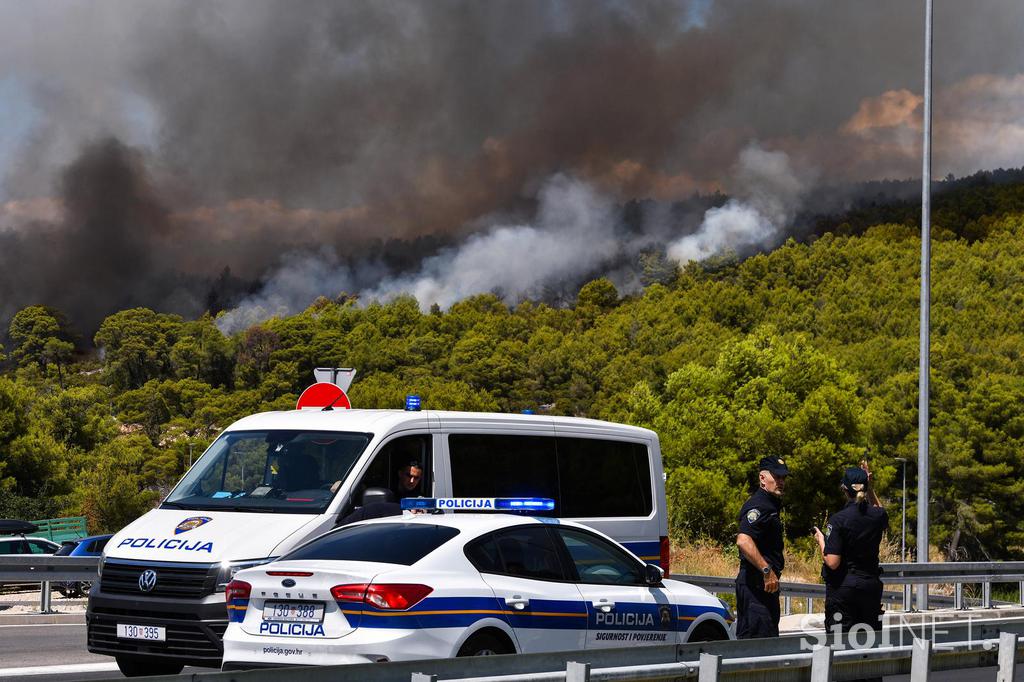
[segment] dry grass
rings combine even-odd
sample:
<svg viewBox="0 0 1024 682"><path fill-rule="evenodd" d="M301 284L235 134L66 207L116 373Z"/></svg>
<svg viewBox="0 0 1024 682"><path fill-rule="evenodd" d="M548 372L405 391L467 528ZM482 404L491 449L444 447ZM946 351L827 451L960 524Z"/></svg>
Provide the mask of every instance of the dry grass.
<svg viewBox="0 0 1024 682"><path fill-rule="evenodd" d="M708 540L693 540L680 544L672 544L672 572L692 575L723 576L731 577L736 575L739 563L739 554L735 545L724 546ZM784 577L786 581L797 582L820 583L821 559L817 552L811 552L805 544L801 547L788 547L785 556L786 564ZM899 539L884 536L880 548L880 558L882 562L898 562L900 553ZM931 561L942 561L944 557L936 550L931 557Z"/></svg>

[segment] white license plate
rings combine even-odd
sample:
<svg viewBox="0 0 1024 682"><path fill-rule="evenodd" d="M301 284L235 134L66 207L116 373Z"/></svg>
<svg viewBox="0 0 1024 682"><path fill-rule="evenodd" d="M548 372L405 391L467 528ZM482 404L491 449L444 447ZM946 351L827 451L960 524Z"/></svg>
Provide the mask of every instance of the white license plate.
<svg viewBox="0 0 1024 682"><path fill-rule="evenodd" d="M166 641L166 628L161 626L136 625L132 624L117 624L117 638L141 640L156 641L162 642Z"/></svg>
<svg viewBox="0 0 1024 682"><path fill-rule="evenodd" d="M324 614L324 604L320 603L285 601L269 601L264 603L263 612L263 620L270 621L317 623L322 622Z"/></svg>

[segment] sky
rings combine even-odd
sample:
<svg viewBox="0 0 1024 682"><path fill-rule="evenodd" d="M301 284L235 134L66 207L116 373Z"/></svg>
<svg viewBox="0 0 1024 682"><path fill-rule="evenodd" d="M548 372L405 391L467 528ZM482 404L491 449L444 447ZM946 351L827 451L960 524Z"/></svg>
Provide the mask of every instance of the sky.
<svg viewBox="0 0 1024 682"><path fill-rule="evenodd" d="M924 0L761 0L437 0L427 1L119 0L25 2L0 0L0 324L23 305L42 303L62 308L86 331L116 309L138 304L194 316L210 305L210 287L219 277L236 311L223 328L233 332L270 315L299 311L316 296L347 292L380 299L411 291L425 307L482 291L497 291L510 300L605 273L625 292L639 285L630 265L645 248L682 263L729 249L770 248L822 185L919 177ZM1017 0L937 1L935 18L934 176L1024 165L1024 4ZM719 190L730 201L684 218L658 207ZM654 200L638 233L623 234L621 206L631 200Z"/></svg>

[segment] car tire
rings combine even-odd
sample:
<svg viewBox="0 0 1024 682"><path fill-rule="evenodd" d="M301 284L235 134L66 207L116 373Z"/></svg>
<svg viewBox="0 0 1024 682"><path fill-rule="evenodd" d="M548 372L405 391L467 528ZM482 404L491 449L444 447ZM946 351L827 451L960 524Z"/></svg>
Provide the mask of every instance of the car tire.
<svg viewBox="0 0 1024 682"><path fill-rule="evenodd" d="M460 648L456 657L466 657L508 654L515 653L506 641L490 633L479 633L470 637Z"/></svg>
<svg viewBox="0 0 1024 682"><path fill-rule="evenodd" d="M698 642L722 641L729 639L729 636L719 624L712 622L704 622L697 626L693 633L687 639L687 643Z"/></svg>
<svg viewBox="0 0 1024 682"><path fill-rule="evenodd" d="M138 677L158 675L178 675L184 667L184 664L169 660L142 658L137 658L126 656L117 656L116 661L119 669L125 677Z"/></svg>

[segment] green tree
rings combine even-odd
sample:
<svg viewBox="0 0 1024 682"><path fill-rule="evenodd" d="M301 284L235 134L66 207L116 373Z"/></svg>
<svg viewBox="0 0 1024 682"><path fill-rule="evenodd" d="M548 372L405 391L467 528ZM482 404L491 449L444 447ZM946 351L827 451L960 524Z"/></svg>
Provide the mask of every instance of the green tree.
<svg viewBox="0 0 1024 682"><path fill-rule="evenodd" d="M12 319L9 329L9 334L14 344L12 355L21 366L32 364L37 366L44 374L51 365L56 368L60 386L64 385L64 368L69 364L75 349L66 319L63 314L55 309L39 305L33 305L20 310Z"/></svg>
<svg viewBox="0 0 1024 682"><path fill-rule="evenodd" d="M76 509L87 516L89 527L96 532L115 532L153 507L170 483L170 474L176 467L173 453L161 453L144 435L135 434L117 438L93 451L90 464L81 472L81 482L75 492Z"/></svg>
<svg viewBox="0 0 1024 682"><path fill-rule="evenodd" d="M138 388L151 379L170 377L172 373L170 350L183 332L183 323L180 317L174 315L160 314L146 308L136 308L115 313L104 320L94 338L96 344L104 353L104 369L109 382L119 390Z"/></svg>

